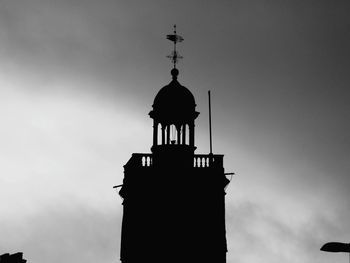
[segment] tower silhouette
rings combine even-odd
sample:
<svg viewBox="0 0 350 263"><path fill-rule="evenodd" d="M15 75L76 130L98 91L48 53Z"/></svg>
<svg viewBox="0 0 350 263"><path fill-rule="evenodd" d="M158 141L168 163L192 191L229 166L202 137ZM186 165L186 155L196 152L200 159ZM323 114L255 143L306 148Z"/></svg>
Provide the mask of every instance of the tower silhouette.
<svg viewBox="0 0 350 263"><path fill-rule="evenodd" d="M153 121L153 144L151 148L151 153L133 153L129 160L124 166L124 174L123 185L119 192L123 200L123 214L120 258L123 263L156 262L180 262L225 263L227 249L225 227L225 187L229 182L224 173L223 160L223 155L213 154L195 154L195 120L199 114L196 110L195 98L190 91L179 83L177 79L179 72L176 66L178 55L174 46L173 58L174 67L171 71L172 81L161 89L154 99L153 108L149 114ZM168 39L175 42L183 39L177 35L175 28L174 35L168 35Z"/></svg>

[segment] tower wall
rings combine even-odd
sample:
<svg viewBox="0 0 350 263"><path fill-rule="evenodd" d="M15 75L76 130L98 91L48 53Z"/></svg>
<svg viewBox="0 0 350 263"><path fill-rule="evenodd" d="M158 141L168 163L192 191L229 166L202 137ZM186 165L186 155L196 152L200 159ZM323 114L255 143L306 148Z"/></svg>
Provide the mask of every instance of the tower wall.
<svg viewBox="0 0 350 263"><path fill-rule="evenodd" d="M159 166L153 165L153 155L149 155L152 162L139 165L135 161L135 154L125 166L124 183L120 193L124 199L123 203L124 207L122 230L121 259L123 263L138 262L226 262L225 211L224 188L227 183L222 166L204 167L209 166L208 155L204 159L203 155L197 158L204 161L198 167L194 167L196 158L192 155L192 167L185 167L177 164L175 159L172 166ZM215 159L222 159L221 155Z"/></svg>

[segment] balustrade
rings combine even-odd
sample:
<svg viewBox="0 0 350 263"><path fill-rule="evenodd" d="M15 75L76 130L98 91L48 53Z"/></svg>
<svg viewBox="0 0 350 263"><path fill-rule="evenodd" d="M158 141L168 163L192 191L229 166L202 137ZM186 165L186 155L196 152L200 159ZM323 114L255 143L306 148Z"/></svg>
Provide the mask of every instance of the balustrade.
<svg viewBox="0 0 350 263"><path fill-rule="evenodd" d="M146 154L140 153L135 153L131 155L133 156L132 157L129 161L128 164L138 167L151 167L153 163L153 159L152 154L150 154L144 153Z"/></svg>
<svg viewBox="0 0 350 263"><path fill-rule="evenodd" d="M193 164L193 168L198 168L223 167L223 155L217 155L202 154L198 155L194 155ZM152 167L153 165L153 155L148 153L134 153L128 163L128 165L132 165L138 167ZM174 165L176 165L176 160L174 160Z"/></svg>
<svg viewBox="0 0 350 263"><path fill-rule="evenodd" d="M223 167L223 155L194 155L194 168L201 168L218 167Z"/></svg>

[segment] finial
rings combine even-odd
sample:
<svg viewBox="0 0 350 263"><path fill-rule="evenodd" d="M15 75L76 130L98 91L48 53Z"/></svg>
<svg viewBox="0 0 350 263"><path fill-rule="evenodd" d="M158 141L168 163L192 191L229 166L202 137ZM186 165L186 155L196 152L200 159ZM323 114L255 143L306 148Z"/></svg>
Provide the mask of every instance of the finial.
<svg viewBox="0 0 350 263"><path fill-rule="evenodd" d="M176 80L179 73L179 70L178 69L174 67L171 71L171 74L174 80Z"/></svg>
<svg viewBox="0 0 350 263"><path fill-rule="evenodd" d="M167 39L173 42L174 42L174 49L171 54L166 57L170 58L174 66L174 70L176 67L176 65L179 59L182 59L183 57L179 55L176 49L176 43L178 42L182 42L184 40L182 36L177 35L176 29L176 25L174 25L174 34L170 35L167 35ZM173 73L172 75L174 76Z"/></svg>

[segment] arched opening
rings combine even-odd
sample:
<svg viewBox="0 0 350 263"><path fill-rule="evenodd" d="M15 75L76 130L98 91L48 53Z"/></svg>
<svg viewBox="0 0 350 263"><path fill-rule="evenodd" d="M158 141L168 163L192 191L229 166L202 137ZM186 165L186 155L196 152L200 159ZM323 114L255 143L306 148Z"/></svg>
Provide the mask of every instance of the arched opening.
<svg viewBox="0 0 350 263"><path fill-rule="evenodd" d="M169 127L170 137L170 142L167 144L173 144L171 145L177 144L181 144L181 136L182 132L181 129L181 125L178 125L172 124L167 127Z"/></svg>
<svg viewBox="0 0 350 263"><path fill-rule="evenodd" d="M171 124L170 127L170 143L172 144L176 144L177 136L177 130L175 125L173 124Z"/></svg>
<svg viewBox="0 0 350 263"><path fill-rule="evenodd" d="M157 127L157 140L158 144L162 144L162 126L160 123Z"/></svg>

